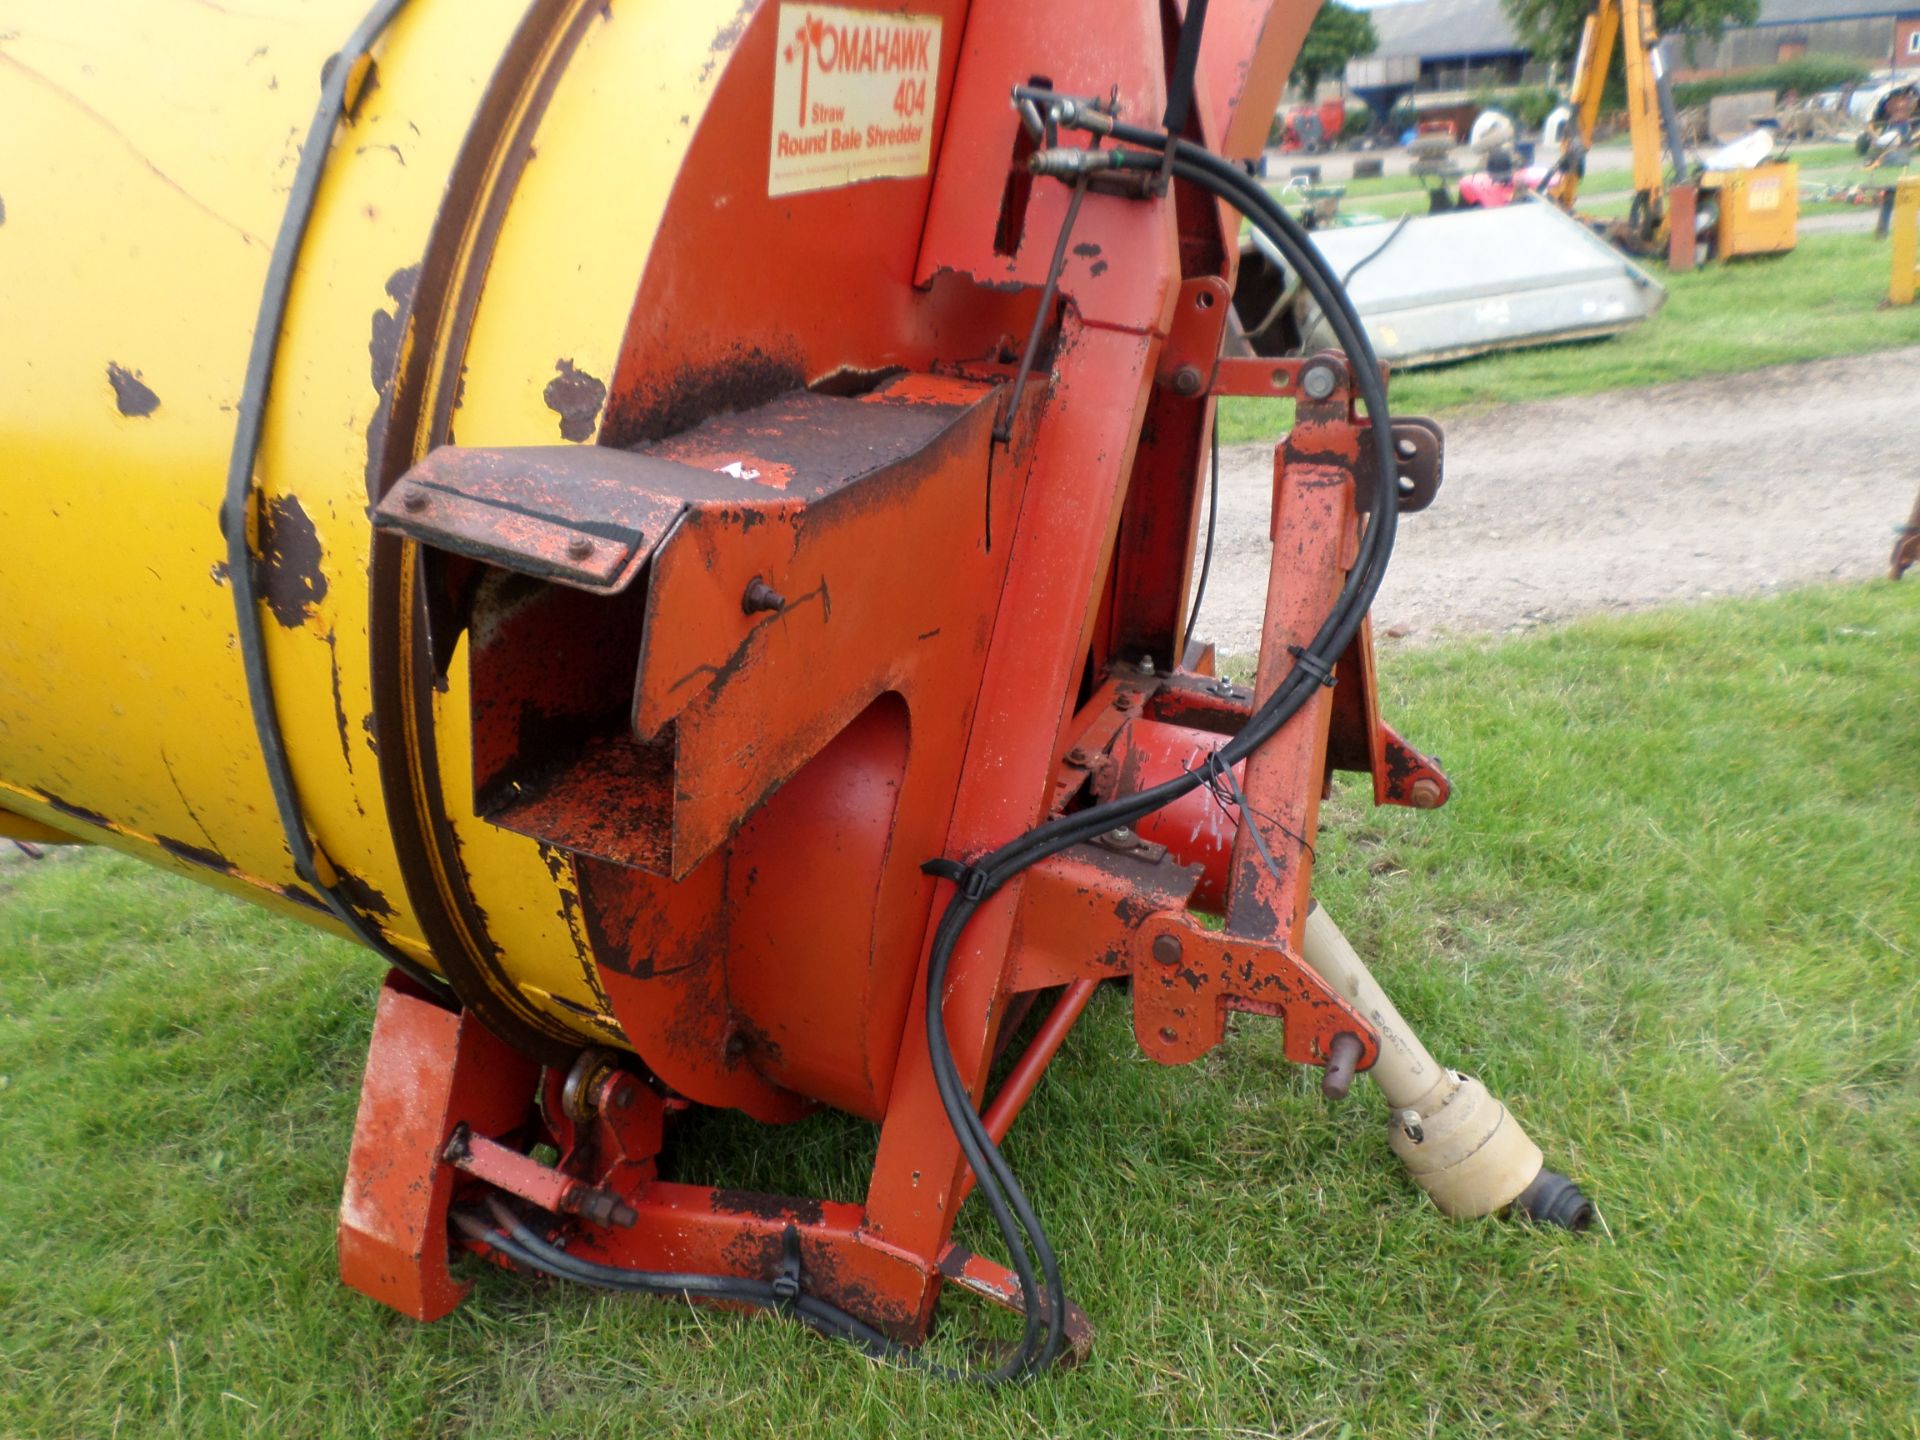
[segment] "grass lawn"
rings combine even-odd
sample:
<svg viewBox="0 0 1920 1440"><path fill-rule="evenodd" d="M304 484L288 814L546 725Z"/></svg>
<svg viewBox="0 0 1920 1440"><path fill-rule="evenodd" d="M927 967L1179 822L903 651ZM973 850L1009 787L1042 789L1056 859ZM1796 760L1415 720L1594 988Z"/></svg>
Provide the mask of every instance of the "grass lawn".
<svg viewBox="0 0 1920 1440"><path fill-rule="evenodd" d="M1405 372L1394 377L1391 394L1397 412L1438 415L1503 403L1584 394L1753 369L1781 363L1920 344L1920 306L1882 310L1890 263L1887 245L1864 234L1808 235L1788 254L1713 265L1671 276L1658 263L1648 266L1668 285L1668 302L1651 320L1626 333L1603 340L1509 352ZM1273 439L1291 420L1290 402L1232 398L1220 405L1221 437L1227 442Z"/></svg>
<svg viewBox="0 0 1920 1440"><path fill-rule="evenodd" d="M1419 190L1418 181L1409 173L1403 172L1361 179L1329 178L1325 183L1343 186L1349 199L1372 197ZM1781 158L1796 161L1804 175L1811 170L1856 166L1858 158L1851 144L1830 144L1794 148ZM1598 193L1630 186L1630 172L1625 166L1606 168L1594 166L1584 181L1585 188ZM1269 187L1277 193L1285 185L1294 166L1324 163L1320 157L1301 155L1275 155L1270 161ZM1602 152L1616 152L1624 157L1629 147L1623 144L1599 147Z"/></svg>
<svg viewBox="0 0 1920 1440"><path fill-rule="evenodd" d="M1611 1238L1447 1222L1419 1198L1388 1153L1372 1088L1330 1110L1309 1073L1284 1066L1275 1025L1242 1018L1223 1047L1191 1069L1162 1069L1136 1054L1123 992L1098 996L1008 1145L1064 1253L1068 1286L1099 1328L1092 1361L1023 1389L981 1394L877 1366L790 1327L486 1275L464 1310L434 1327L411 1324L336 1284L331 1231L378 972L350 948L106 853L0 866L0 1368L0 1436L720 1436L1222 1434L1246 1436L1915 1436L1920 1413L1920 847L1915 841L1920 589L1877 584L1582 624L1501 644L1463 643L1386 656L1392 718L1452 764L1457 799L1437 814L1371 809L1350 782L1333 799L1318 891L1443 1058L1481 1074L1604 1209ZM780 1132L709 1119L682 1137L693 1168L732 1166L757 1185L848 1196L868 1154L870 1127L828 1115Z"/></svg>
<svg viewBox="0 0 1920 1440"><path fill-rule="evenodd" d="M1430 213L1430 199L1426 189L1399 189L1357 201L1343 200L1342 212L1349 215L1369 215L1392 221L1405 214L1422 215ZM1589 185L1578 207L1581 214L1602 218L1626 217L1632 206L1632 195L1613 186ZM1803 193L1799 210L1801 216L1862 211L1863 207L1842 199L1828 200L1814 199ZM1862 169L1824 171L1815 176L1802 176L1810 184L1872 184L1873 176ZM1288 209L1298 217L1307 208L1304 203L1290 202Z"/></svg>

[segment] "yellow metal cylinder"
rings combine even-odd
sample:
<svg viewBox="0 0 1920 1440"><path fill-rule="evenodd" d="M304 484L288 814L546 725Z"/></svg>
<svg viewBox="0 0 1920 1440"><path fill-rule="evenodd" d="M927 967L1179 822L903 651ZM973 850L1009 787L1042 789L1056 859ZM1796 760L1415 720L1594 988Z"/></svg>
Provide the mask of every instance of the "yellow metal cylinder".
<svg viewBox="0 0 1920 1440"><path fill-rule="evenodd" d="M367 0L257 0L245 7L23 0L0 37L0 132L15 137L0 183L0 497L0 835L42 826L140 854L233 892L339 929L295 871L267 778L242 666L220 506L255 316L325 64L362 19ZM555 355L584 375L611 376L651 241L717 73L735 4L496 0L412 0L381 34L330 149L294 277L256 469L264 647L305 819L342 892L404 955L435 965L406 886L379 770L381 745L417 745L419 735L374 724L371 487L382 465L425 446L389 412L408 376L453 375L458 394L427 395L473 444L553 443ZM491 944L513 956L514 1004L552 1034L618 1039L569 896L570 877L531 841L458 814L447 818L474 888L501 900L485 915ZM457 656L433 720L437 763L451 793L468 786L468 710ZM414 302L427 284L453 299L434 312ZM486 285L461 286L484 263Z"/></svg>
<svg viewBox="0 0 1920 1440"><path fill-rule="evenodd" d="M1920 278L1920 176L1901 179L1896 188L1890 226L1891 276L1888 297L1889 305L1901 306L1913 303Z"/></svg>

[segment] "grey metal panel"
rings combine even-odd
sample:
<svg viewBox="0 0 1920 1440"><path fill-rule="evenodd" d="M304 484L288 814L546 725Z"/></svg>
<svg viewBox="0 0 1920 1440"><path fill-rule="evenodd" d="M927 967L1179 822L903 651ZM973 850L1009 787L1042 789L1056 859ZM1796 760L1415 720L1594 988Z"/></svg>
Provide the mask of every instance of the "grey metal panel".
<svg viewBox="0 0 1920 1440"><path fill-rule="evenodd" d="M1537 200L1491 210L1468 210L1411 219L1395 235L1387 225L1316 231L1312 240L1338 274L1352 275L1347 289L1381 358L1404 368L1481 353L1616 332L1645 320L1664 303L1665 290L1651 275L1559 208ZM1330 330L1316 312L1301 327L1309 351L1334 345Z"/></svg>
<svg viewBox="0 0 1920 1440"><path fill-rule="evenodd" d="M1418 81L1420 73L1419 56L1411 54L1359 57L1347 61L1345 69L1345 83L1349 89L1398 85L1412 85Z"/></svg>

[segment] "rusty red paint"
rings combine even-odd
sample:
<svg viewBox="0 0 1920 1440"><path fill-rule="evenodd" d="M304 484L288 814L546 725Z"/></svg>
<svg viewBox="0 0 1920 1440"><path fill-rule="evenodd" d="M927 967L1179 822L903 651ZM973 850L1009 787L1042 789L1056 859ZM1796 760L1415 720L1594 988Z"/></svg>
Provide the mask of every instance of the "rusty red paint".
<svg viewBox="0 0 1920 1440"><path fill-rule="evenodd" d="M1018 1276L1005 1267L958 1246L948 1244L939 1260L939 1273L943 1280L997 1307L1022 1316L1026 1312ZM1065 1339L1063 1363L1077 1363L1086 1359L1091 1352L1093 1337L1092 1325L1080 1307L1069 1302L1063 1324Z"/></svg>
<svg viewBox="0 0 1920 1440"><path fill-rule="evenodd" d="M1285 943L1236 936L1200 925L1186 912L1162 912L1138 927L1133 940L1133 992L1136 1041L1146 1055L1164 1064L1186 1064L1212 1050L1224 1037L1227 1012L1237 1011L1281 1018L1285 1053L1296 1064L1324 1064L1336 1034L1355 1034L1362 1042L1360 1068L1370 1067L1378 1053L1378 1033ZM1168 940L1176 960L1155 959L1154 946Z"/></svg>
<svg viewBox="0 0 1920 1440"><path fill-rule="evenodd" d="M1164 103L1165 31L1159 6L1065 0L1067 9L931 0L946 25L933 173L801 197L765 197L763 145L777 6L741 14L714 54L716 96L667 209L609 385L560 362L546 394L569 445L402 455L392 435L422 417L425 358L398 374L377 483L382 614L404 614L412 651L377 636L387 674L373 716L390 802L414 808L407 880L428 889L434 942L475 1011L553 1066L540 1084L524 1054L492 1074L486 1031L422 1012L418 998L383 999L348 1193L361 1217L342 1253L357 1282L420 1313L458 1298L443 1264L447 1205L483 1178L563 1213L590 1191L630 1207L631 1228L552 1220L570 1250L614 1263L770 1278L796 1235L807 1287L906 1341L922 1337L943 1282L1018 1306L1014 1277L949 1242L969 1180L935 1092L921 1025L926 944L938 889L921 860L975 854L1066 808L1143 785L1148 738L1186 725L1194 753L1244 725L1257 694L1174 667L1213 395L1297 393L1305 362L1214 362L1234 257L1220 209L1177 187L1172 202L1089 196L1009 448L989 436L1065 205L1061 187L1036 183L1013 244L993 243L1016 126L1005 97L1065 25L1079 38L1053 79L1066 91L1120 87L1135 114ZM1281 1017L1290 1059L1323 1064L1335 1034L1373 1035L1295 956L1288 922L1306 899L1319 793L1330 762L1385 772L1403 759L1374 713L1370 650L1361 642L1339 679L1242 774L1274 868L1249 869L1245 824L1188 851L1152 828L1056 855L986 906L954 958L943 1007L956 1058L976 1096L1023 996L1068 987L988 1114L1004 1134L1099 980L1132 976L1140 1043L1169 1063L1205 1052L1235 1008ZM432 676L460 639L470 648L475 810L537 839L633 1060L607 1061L583 1110L561 1104L568 1026L533 1015L496 959L459 869L431 756ZM1277 565L1257 695L1267 695L1352 561L1365 450L1345 386L1301 412L1276 468ZM726 1106L780 1124L824 1103L880 1122L879 1152L865 1196L831 1201L665 1183L657 1165L671 1109ZM1241 136L1240 103L1285 75L1280 46L1240 70L1210 50L1201 127ZM465 325L444 255L397 306L390 326ZM751 287L720 263L746 232L763 270ZM1267 6L1221 0L1222 26L1246 39ZM443 410L457 390L458 355L435 358ZM437 1078L403 1095L398 1077L422 1054ZM1232 923L1223 935L1193 918L1217 894ZM543 1139L560 1153L549 1168L526 1154Z"/></svg>

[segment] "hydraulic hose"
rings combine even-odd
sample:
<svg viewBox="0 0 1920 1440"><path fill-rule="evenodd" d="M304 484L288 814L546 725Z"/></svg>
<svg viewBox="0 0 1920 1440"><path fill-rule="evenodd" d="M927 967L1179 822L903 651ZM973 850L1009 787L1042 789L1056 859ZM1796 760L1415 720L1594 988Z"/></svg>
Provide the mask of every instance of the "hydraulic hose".
<svg viewBox="0 0 1920 1440"><path fill-rule="evenodd" d="M897 1357L903 1353L887 1336L849 1313L800 1290L787 1295L773 1282L696 1272L655 1272L605 1265L573 1255L543 1240L497 1199L490 1204L496 1230L476 1215L457 1212L452 1218L462 1233L530 1270L604 1290L666 1297L679 1296L737 1303L792 1315L820 1333L849 1341L877 1357Z"/></svg>
<svg viewBox="0 0 1920 1440"><path fill-rule="evenodd" d="M1028 867L1068 847L1133 822L1207 782L1251 754L1301 708L1357 631L1379 587L1398 525L1399 479L1386 394L1377 359L1340 282L1291 215L1239 168L1188 141L1117 123L1082 103L1025 88L1015 98L1050 106L1062 124L1111 136L1127 147L1084 152L1101 156L1095 168L1162 172L1205 191L1240 211L1292 264L1324 313L1347 356L1368 415L1379 477L1356 561L1324 621L1272 694L1205 767L1131 795L1048 820L967 865L936 859L923 868L956 884L936 927L928 964L924 1021L934 1079L947 1119L998 1229L1020 1282L1025 1328L1017 1349L998 1366L954 1372L929 1365L937 1374L995 1384L1030 1377L1054 1363L1062 1350L1067 1301L1056 1255L1034 1208L980 1117L952 1050L942 1008L949 971L961 938L980 907ZM495 1205L497 1229L468 1214L454 1219L467 1237L535 1271L610 1290L721 1299L789 1313L819 1331L850 1340L873 1356L922 1363L869 1325L820 1299L764 1281L705 1274L634 1271L583 1260L545 1242L502 1205ZM1036 153L1036 171L1049 174L1045 157L1059 151Z"/></svg>
<svg viewBox="0 0 1920 1440"><path fill-rule="evenodd" d="M1243 213L1294 264L1346 352L1368 414L1380 477L1357 560L1325 620L1273 693L1204 769L1171 779L1149 790L1052 819L967 865L939 859L926 867L956 884L936 928L927 977L925 1024L936 1086L961 1150L973 1168L1021 1281L1028 1326L1021 1347L1005 1364L975 1377L990 1382L1024 1378L1052 1364L1060 1352L1066 1299L1054 1251L1027 1197L981 1121L953 1054L941 1010L948 971L964 930L982 905L1022 871L1054 853L1134 821L1195 788L1252 753L1300 709L1358 629L1379 587L1397 528L1399 483L1388 405L1377 359L1340 282L1286 210L1234 165L1189 142L1113 122L1110 117L1044 91L1022 90L1017 96L1052 108L1060 123L1104 134L1136 148L1093 151L1098 169L1163 170L1214 195ZM1036 169L1045 173L1055 152L1036 153ZM1045 1337L1036 1324L1044 1285ZM1032 1254L1039 1257L1040 1276L1033 1274Z"/></svg>
<svg viewBox="0 0 1920 1440"><path fill-rule="evenodd" d="M1192 642L1206 594L1214 554L1219 504L1219 427L1217 411L1209 433L1209 477L1208 518L1201 567L1187 621L1182 634L1181 654L1175 657L1176 662L1183 664L1185 655Z"/></svg>

